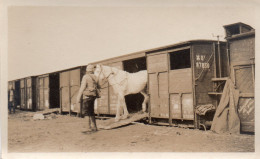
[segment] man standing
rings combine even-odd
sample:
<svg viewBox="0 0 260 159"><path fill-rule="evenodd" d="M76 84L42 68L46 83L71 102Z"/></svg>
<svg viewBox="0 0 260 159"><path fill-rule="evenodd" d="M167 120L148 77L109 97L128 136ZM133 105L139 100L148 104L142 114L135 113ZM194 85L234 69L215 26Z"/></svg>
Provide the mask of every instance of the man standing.
<svg viewBox="0 0 260 159"><path fill-rule="evenodd" d="M15 113L14 97L14 91L12 86L10 86L10 90L8 92L8 105L9 113L10 115L13 107L13 113Z"/></svg>
<svg viewBox="0 0 260 159"><path fill-rule="evenodd" d="M97 96L97 82L96 78L94 75L94 66L92 65L88 65L86 69L86 73L83 77L81 82L81 86L76 100L78 100L75 102L79 103L81 102L81 98L83 94L83 100L82 113L85 118L87 118L87 130L82 133L88 133L97 131L97 129L94 111L94 103Z"/></svg>

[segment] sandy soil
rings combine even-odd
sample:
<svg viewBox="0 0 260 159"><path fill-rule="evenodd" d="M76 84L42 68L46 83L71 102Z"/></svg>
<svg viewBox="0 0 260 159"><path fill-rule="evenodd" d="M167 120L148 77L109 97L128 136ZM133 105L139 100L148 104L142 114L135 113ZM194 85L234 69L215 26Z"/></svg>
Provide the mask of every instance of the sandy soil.
<svg viewBox="0 0 260 159"><path fill-rule="evenodd" d="M8 117L8 151L11 152L251 152L255 151L254 143L255 137L254 135L243 134L239 135L221 134L215 134L210 131L206 131L173 127L149 125L146 125L142 123L137 123L111 130L101 130L95 133L89 134L83 134L82 132L85 128L86 119L65 115L52 114L45 116L50 119L38 120L33 120L33 115L37 113L21 111L19 111L15 114L10 114ZM101 125L106 121L102 120L97 120L97 125Z"/></svg>

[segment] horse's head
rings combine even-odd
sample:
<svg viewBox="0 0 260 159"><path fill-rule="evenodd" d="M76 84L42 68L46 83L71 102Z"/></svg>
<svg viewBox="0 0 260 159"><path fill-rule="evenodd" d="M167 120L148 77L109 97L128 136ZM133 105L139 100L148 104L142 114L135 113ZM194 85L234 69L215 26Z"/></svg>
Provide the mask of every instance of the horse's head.
<svg viewBox="0 0 260 159"><path fill-rule="evenodd" d="M104 84L113 73L114 75L114 73L110 67L101 65L96 65L94 73L95 76L97 77L98 81L99 84L102 85L101 83L102 83Z"/></svg>
<svg viewBox="0 0 260 159"><path fill-rule="evenodd" d="M101 80L105 78L103 73L102 72L102 66L100 65L96 65L94 72L94 75L99 79L97 80Z"/></svg>

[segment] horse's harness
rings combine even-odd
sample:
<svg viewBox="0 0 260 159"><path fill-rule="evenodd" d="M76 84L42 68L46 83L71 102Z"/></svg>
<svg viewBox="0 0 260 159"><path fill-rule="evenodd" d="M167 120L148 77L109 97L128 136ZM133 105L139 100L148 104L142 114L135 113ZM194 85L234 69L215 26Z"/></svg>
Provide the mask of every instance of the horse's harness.
<svg viewBox="0 0 260 159"><path fill-rule="evenodd" d="M108 80L110 77L110 76L115 74L113 70L112 71L112 67L110 67L111 70L108 76L104 76L106 75L104 74L102 65L100 65L100 69L101 68L99 75L98 73L98 79L99 89L103 89L108 87L109 86L101 87L107 83L109 83ZM105 81L103 80L107 81L108 82L104 82L101 86L99 83L99 79L101 72L105 78L105 79L102 80ZM117 81L115 84L109 85L111 86L122 83L123 81L127 79L127 78L126 76L123 80L117 83Z"/></svg>

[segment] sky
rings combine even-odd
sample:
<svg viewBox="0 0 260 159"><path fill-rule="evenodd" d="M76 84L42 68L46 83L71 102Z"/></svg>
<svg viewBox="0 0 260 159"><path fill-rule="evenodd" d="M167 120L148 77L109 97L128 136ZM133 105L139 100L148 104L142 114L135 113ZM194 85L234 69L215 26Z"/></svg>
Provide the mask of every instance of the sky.
<svg viewBox="0 0 260 159"><path fill-rule="evenodd" d="M151 5L120 6L114 5L104 6L100 5L90 6L8 6L8 71L8 80L12 80L34 75L38 75L78 66L105 59L135 52L194 39L204 39L217 40L212 34L222 36L220 40L224 40L225 34L223 26L238 22L242 22L248 24L253 27L256 25L254 5L249 3L228 4L222 3L217 5L207 5L203 4L189 5Z"/></svg>

